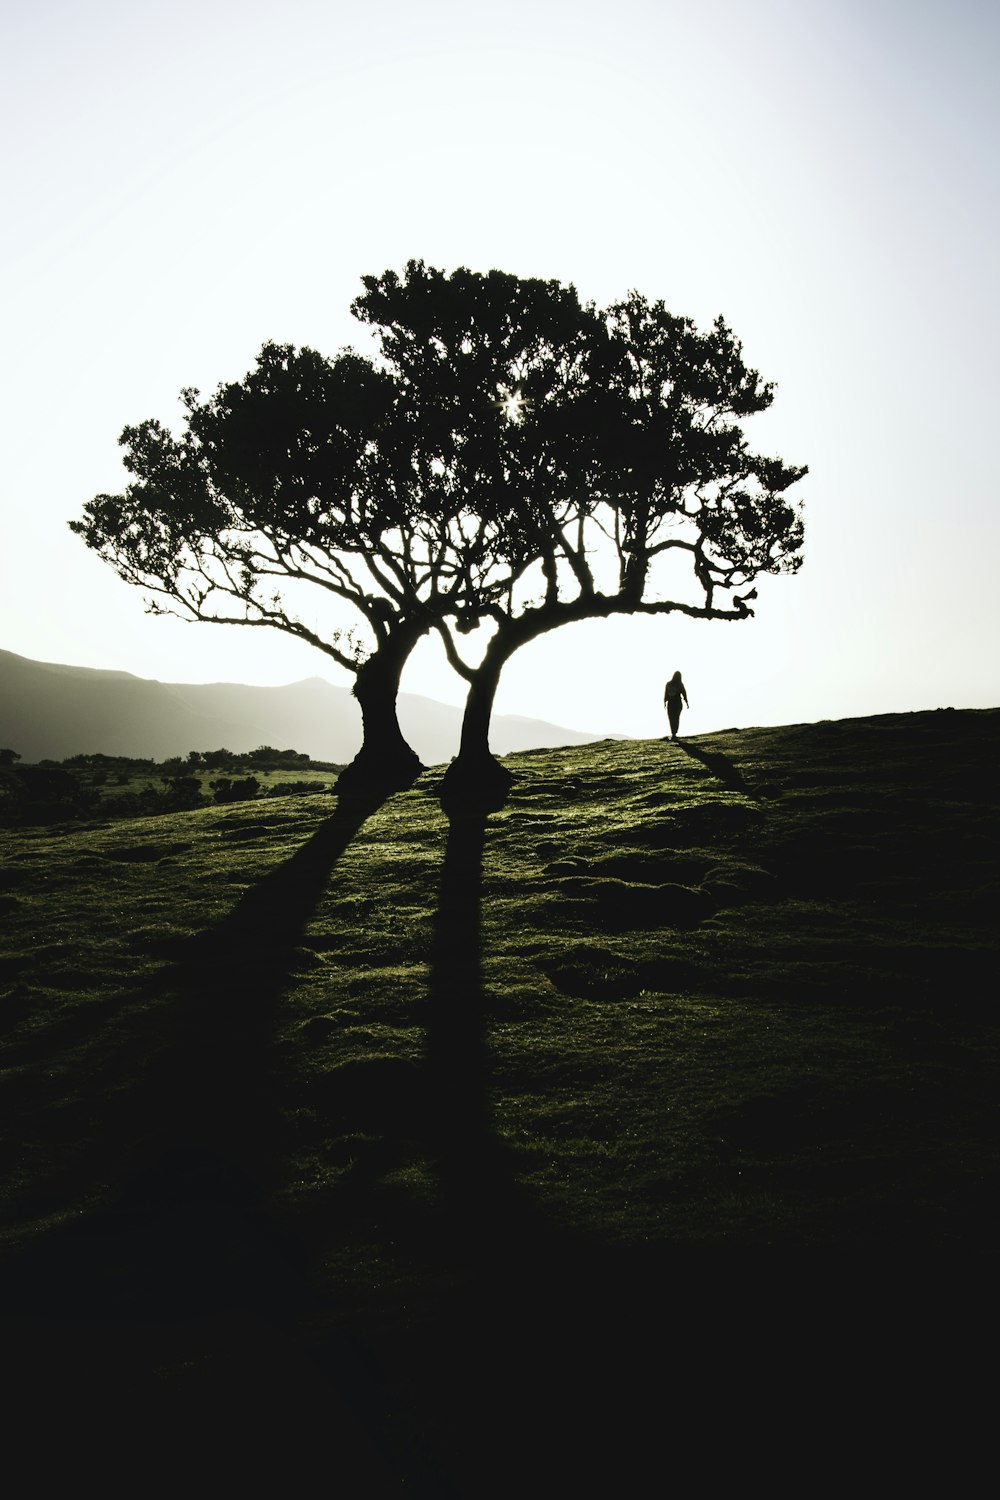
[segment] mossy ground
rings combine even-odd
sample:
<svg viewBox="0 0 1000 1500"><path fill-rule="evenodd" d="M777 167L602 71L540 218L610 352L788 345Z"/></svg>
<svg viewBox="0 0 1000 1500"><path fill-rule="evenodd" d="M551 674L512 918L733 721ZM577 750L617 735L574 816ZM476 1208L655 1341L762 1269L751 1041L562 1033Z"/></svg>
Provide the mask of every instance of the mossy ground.
<svg viewBox="0 0 1000 1500"><path fill-rule="evenodd" d="M997 780L1000 711L940 712L706 735L687 742L612 742L509 757L513 790L500 812L446 816L436 796L439 770L376 807L290 797L130 821L5 835L0 897L4 928L0 1003L7 1312L27 1319L94 1320L128 1342L127 1364L159 1399L257 1378L274 1403L274 1330L301 1406L318 1389L351 1406L350 1441L372 1443L405 1493L493 1494L477 1455L494 1431L501 1369L544 1403L539 1359L611 1399L603 1355L626 1321L672 1327L704 1286L705 1266L786 1265L788 1256L879 1257L993 1251L997 1164ZM499 1494L511 1480L511 1458L491 1468Z"/></svg>

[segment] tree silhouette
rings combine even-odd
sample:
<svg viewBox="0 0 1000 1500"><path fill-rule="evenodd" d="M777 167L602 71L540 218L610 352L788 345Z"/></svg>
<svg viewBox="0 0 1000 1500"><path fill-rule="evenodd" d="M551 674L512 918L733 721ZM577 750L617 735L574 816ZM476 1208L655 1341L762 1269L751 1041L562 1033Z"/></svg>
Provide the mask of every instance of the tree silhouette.
<svg viewBox="0 0 1000 1500"><path fill-rule="evenodd" d="M339 782L407 786L421 766L399 730L396 702L402 668L422 634L447 619L466 631L500 608L569 511L552 481L573 450L554 433L588 318L571 288L493 273L485 278L463 270L451 278L411 261L403 281L393 272L369 278L352 311L365 323L382 319L382 367L348 350L332 361L309 349L267 343L250 374L203 401L196 390L184 391L185 431L179 439L155 419L124 429L121 440L132 481L122 495L98 495L70 526L127 581L148 590L152 611L215 623L276 627L317 647L353 674L363 720L363 749ZM321 630L305 597L311 587L352 605L361 618L356 628ZM544 467L520 434L518 416L541 398L549 435Z"/></svg>
<svg viewBox="0 0 1000 1500"><path fill-rule="evenodd" d="M461 267L450 275L412 259L403 272L362 277L365 292L352 304L352 313L375 330L383 369L391 375L398 391L392 444L399 470L405 464L417 478L410 495L409 514L434 531L435 555L449 585L436 591L432 621L458 670L466 669L454 646L454 634L467 635L484 623L509 621L540 577L563 567L581 573L582 519L591 507L592 408L586 367L607 335L596 309L582 305L573 286L491 270L483 275Z"/></svg>
<svg viewBox="0 0 1000 1500"><path fill-rule="evenodd" d="M434 530L413 507L418 489L395 440L404 430L394 411L397 394L392 378L350 350L331 360L311 349L267 343L243 381L221 385L207 401L194 389L184 390L185 430L179 439L155 419L125 428L120 439L133 480L122 495L98 495L70 526L127 581L148 591L151 611L220 624L275 628L310 643L352 674L363 721L363 747L342 781L407 786L422 767L400 731L395 705L402 668L416 643L433 623L435 600L457 582L434 546ZM324 628L319 622L323 598L351 605L359 618L353 626Z"/></svg>
<svg viewBox="0 0 1000 1500"><path fill-rule="evenodd" d="M804 535L798 510L783 494L808 471L751 452L739 423L772 405L773 388L743 361L741 346L721 318L706 332L635 293L603 312L580 304L573 287L461 270L450 277L412 261L405 277L368 278L355 312L378 326L383 359L402 386L431 462L476 516L488 539L466 593L468 615L441 613L435 621L451 663L469 684L460 751L444 780L449 793L502 791L507 778L489 753L489 723L502 668L519 647L563 624L615 614L679 612L697 618L736 620L752 616L753 582L762 573L795 572ZM455 633L485 622L491 629L485 648L472 660L460 650Z"/></svg>
<svg viewBox="0 0 1000 1500"><path fill-rule="evenodd" d="M697 618L747 619L756 576L798 568L803 525L783 493L807 471L751 453L739 423L772 403L774 389L744 363L740 346L721 318L705 333L635 293L604 312L580 302L574 287L495 271L446 273L412 260L403 271L367 277L351 311L376 332L377 361L347 350L333 359L288 345L265 344L250 374L203 401L196 390L184 391L185 431L178 439L155 418L124 430L121 440L132 481L121 495L98 495L70 526L126 580L149 591L152 610L215 623L274 627L316 646L353 675L363 720L364 745L339 785L406 786L421 767L398 727L396 703L402 669L417 642L432 627L440 633L450 662L469 684L460 752L445 778L449 788L502 786L506 778L488 751L489 722L502 668L518 648L564 623L616 614L681 612ZM325 598L355 610L355 626L323 627L315 602Z"/></svg>
<svg viewBox="0 0 1000 1500"><path fill-rule="evenodd" d="M741 347L721 318L706 333L634 293L603 316L608 338L597 338L589 351L581 401L589 435L582 457L590 491L573 510L572 525L552 531L541 596L522 597L503 615L477 665L462 658L446 625L441 628L450 662L469 682L460 753L447 775L455 792L502 787L505 779L489 753L488 734L495 694L504 665L523 645L564 624L619 614L684 614L694 618L736 620L752 617L753 582L760 574L798 571L803 531L799 510L782 495L808 471L750 451L738 420L771 406L774 389L743 362Z"/></svg>
<svg viewBox="0 0 1000 1500"><path fill-rule="evenodd" d="M406 395L400 405L411 425L409 446L424 477L424 503L437 494L436 513L449 517L449 550L456 550L465 536L475 536L475 546L463 556L464 587L457 608L439 610L434 621L453 665L470 683L460 755L445 780L491 781L499 772L488 751L488 727L496 683L490 679L498 652L515 650L514 637L527 626L526 608L532 597L561 598L592 592L584 525L597 504L599 393L592 367L610 341L604 319L592 305L582 305L574 288L553 280L525 279L495 270L484 275L461 268L450 275L412 260L401 278L393 271L363 279L366 291L351 310L375 328L383 363ZM491 646L477 666L469 665L454 642L482 625L494 630Z"/></svg>

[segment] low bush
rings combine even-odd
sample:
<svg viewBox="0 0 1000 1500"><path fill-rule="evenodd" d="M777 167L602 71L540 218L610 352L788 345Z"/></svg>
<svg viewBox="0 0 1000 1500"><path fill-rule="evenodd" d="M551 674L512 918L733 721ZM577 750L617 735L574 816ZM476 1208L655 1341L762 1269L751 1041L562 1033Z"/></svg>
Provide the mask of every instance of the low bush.
<svg viewBox="0 0 1000 1500"><path fill-rule="evenodd" d="M224 777L213 780L209 784L214 794L214 799L217 804L255 799L262 785L255 776L235 779Z"/></svg>

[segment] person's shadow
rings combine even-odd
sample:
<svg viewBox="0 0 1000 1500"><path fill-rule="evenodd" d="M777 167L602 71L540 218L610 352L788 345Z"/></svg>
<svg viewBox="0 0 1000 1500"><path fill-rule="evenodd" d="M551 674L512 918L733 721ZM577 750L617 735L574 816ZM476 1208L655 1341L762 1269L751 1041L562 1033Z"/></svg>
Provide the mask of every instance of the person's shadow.
<svg viewBox="0 0 1000 1500"><path fill-rule="evenodd" d="M703 766L708 774L730 788L756 800L758 795L754 788L750 786L740 772L728 757L717 751L712 752L687 740L678 739L673 742L678 749Z"/></svg>

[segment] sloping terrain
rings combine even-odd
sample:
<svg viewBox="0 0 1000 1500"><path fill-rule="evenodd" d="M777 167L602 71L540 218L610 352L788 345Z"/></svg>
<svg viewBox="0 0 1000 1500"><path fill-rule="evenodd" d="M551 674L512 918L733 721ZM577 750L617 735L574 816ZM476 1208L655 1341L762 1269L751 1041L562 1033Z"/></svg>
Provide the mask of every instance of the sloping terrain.
<svg viewBox="0 0 1000 1500"><path fill-rule="evenodd" d="M686 743L612 742L511 756L513 793L499 813L445 817L432 773L375 808L298 798L4 837L0 990L6 1311L63 1327L85 1316L111 1329L130 1380L174 1403L235 1389L245 1401L337 1410L372 1493L507 1494L532 1444L552 1462L559 1444L542 1417L578 1434L618 1401L641 1404L637 1329L692 1361L746 1333L747 1310L781 1302L775 1267L835 1254L841 1287L850 1268L996 1250L993 1206L1000 1155L997 1084L997 781L1000 711L949 711L713 734ZM687 1400L677 1361L662 1399Z"/></svg>

